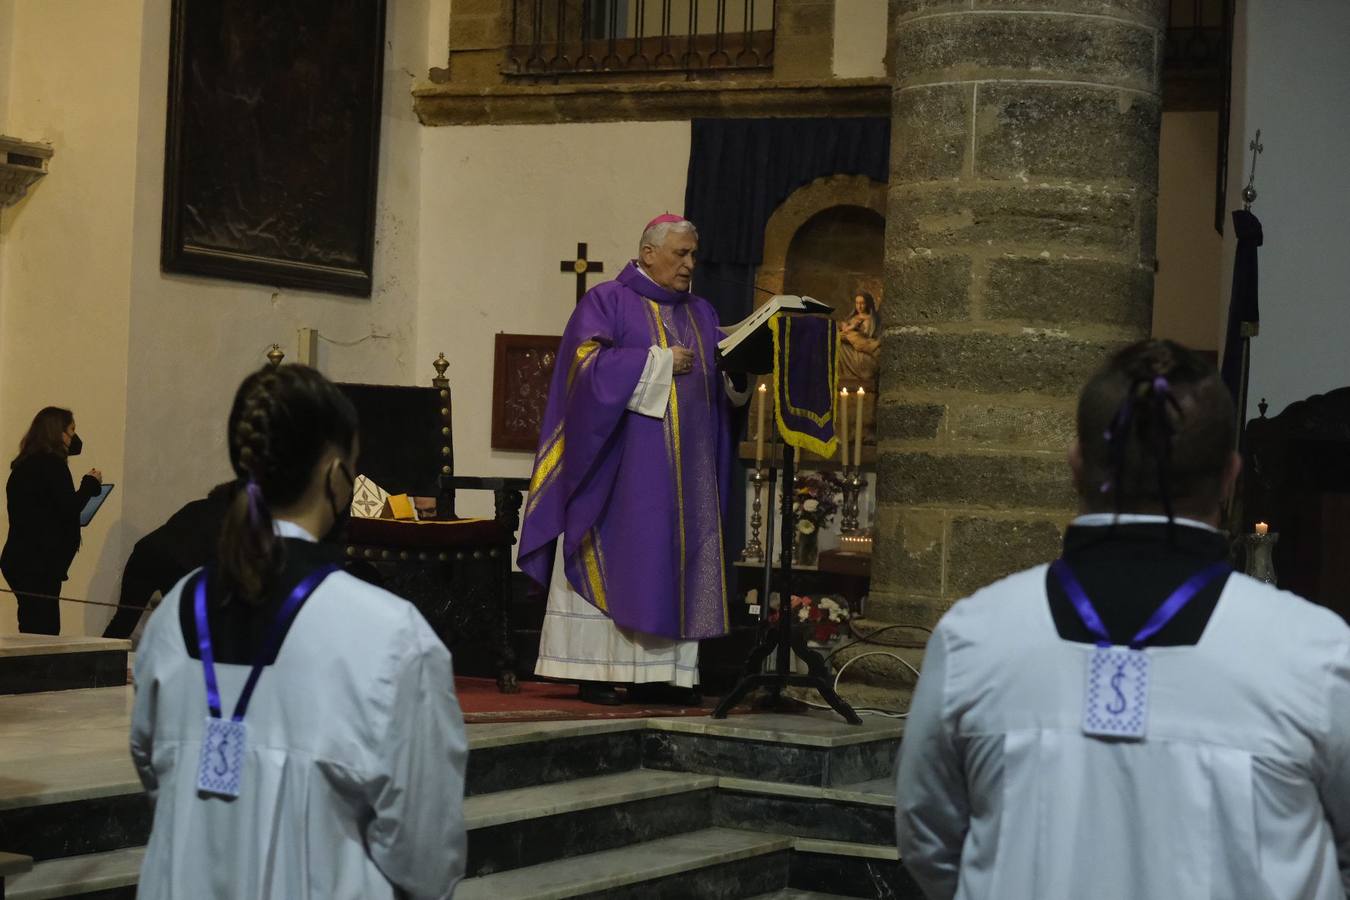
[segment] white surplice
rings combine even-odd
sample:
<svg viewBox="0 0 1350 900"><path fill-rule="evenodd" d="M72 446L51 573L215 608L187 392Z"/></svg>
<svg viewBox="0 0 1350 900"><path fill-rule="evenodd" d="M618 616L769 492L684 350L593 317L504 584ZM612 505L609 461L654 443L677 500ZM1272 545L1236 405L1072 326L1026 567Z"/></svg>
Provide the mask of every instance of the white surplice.
<svg viewBox="0 0 1350 900"><path fill-rule="evenodd" d="M1337 614L1242 575L1231 575L1197 645L1147 648L1150 663L1147 735L1143 741L1105 740L1083 735L1084 669L1095 646L1060 639L1048 605L1045 565L1009 577L959 602L944 616L931 638L905 731L897 777L897 828L901 858L931 900L1006 898L1063 900L1345 900L1350 883L1350 630Z"/></svg>
<svg viewBox="0 0 1350 900"><path fill-rule="evenodd" d="M462 806L467 740L454 689L450 655L413 604L339 571L328 576L299 611L273 664L264 668L245 718L247 745L241 795L233 800L198 794L196 783L207 706L202 663L187 654L179 614L192 574L176 585L151 617L136 655L131 744L132 759L153 803L154 823L139 881L140 900L383 900L449 897L465 870L466 840ZM224 714L229 716L251 669L247 666L216 663ZM278 534L314 540L292 523L278 522Z"/></svg>

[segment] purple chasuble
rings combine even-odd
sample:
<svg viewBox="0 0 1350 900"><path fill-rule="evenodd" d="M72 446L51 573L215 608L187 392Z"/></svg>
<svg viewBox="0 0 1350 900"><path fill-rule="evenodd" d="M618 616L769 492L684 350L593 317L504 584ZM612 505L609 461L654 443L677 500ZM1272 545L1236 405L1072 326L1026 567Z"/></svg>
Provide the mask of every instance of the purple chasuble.
<svg viewBox="0 0 1350 900"><path fill-rule="evenodd" d="M715 311L705 299L656 286L631 261L615 280L595 286L580 300L564 332L555 367L523 523L518 560L521 569L543 587L549 586L558 538L562 537L567 580L577 592L623 628L674 639L703 639L727 633L728 615L722 528L734 459L731 410L714 357L720 335ZM651 347L684 346L696 355L692 372L674 376L670 399L663 420L628 411L627 404L637 386Z"/></svg>

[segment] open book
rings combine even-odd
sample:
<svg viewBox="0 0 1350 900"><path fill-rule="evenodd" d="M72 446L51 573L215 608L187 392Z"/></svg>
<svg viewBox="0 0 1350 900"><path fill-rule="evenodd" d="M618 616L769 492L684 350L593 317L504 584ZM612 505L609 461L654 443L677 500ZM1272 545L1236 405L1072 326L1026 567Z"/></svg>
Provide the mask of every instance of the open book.
<svg viewBox="0 0 1350 900"><path fill-rule="evenodd" d="M762 374L772 369L772 337L767 323L777 312L831 314L835 310L828 304L807 296L775 295L748 317L735 325L723 329L728 335L717 344L723 370L734 372L738 371Z"/></svg>

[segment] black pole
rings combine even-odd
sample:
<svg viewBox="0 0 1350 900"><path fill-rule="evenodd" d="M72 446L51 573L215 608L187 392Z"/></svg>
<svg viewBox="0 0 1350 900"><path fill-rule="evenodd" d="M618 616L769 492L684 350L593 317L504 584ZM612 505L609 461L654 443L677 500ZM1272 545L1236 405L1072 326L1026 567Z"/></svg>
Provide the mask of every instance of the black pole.
<svg viewBox="0 0 1350 900"><path fill-rule="evenodd" d="M733 689L719 703L711 715L716 719L725 718L738 702L756 688L766 688L770 694L768 705L772 708L780 705L782 688L792 685L814 688L829 705L850 724L861 725L861 717L835 692L828 668L820 654L806 644L805 631L793 628L792 593L792 551L796 521L792 509L794 499L795 449L782 444L782 509L780 567L778 575L779 615L776 627L762 629L763 640L752 650L746 665L746 673ZM771 586L772 558L772 489L777 469L771 465L770 484L770 517L764 561L765 585L762 609L767 610ZM791 673L791 658L794 653L808 665L808 675ZM763 672L764 663L776 652L774 671Z"/></svg>

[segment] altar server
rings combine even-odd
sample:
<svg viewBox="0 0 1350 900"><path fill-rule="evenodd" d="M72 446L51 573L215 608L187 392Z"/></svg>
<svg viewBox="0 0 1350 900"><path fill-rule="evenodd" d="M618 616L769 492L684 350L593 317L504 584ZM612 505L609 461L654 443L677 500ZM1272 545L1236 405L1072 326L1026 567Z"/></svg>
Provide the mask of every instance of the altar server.
<svg viewBox="0 0 1350 900"><path fill-rule="evenodd" d="M136 657L131 749L134 763L154 805L154 822L138 886L141 900L212 898L364 900L447 897L464 873L466 840L462 811L466 740L448 652L412 604L336 570L320 537L335 529L350 506L357 443L355 411L341 392L311 368L286 365L252 374L237 391L230 442L240 484L223 523L217 562L182 579L152 616Z"/></svg>
<svg viewBox="0 0 1350 900"><path fill-rule="evenodd" d="M728 628L724 523L734 461L732 405L746 402L749 392L733 387L717 368L716 345L722 336L712 304L690 292L699 235L693 223L669 213L652 220L642 232L638 254L613 281L596 286L580 300L564 332L545 413L522 530L519 567L549 592L536 674L581 682L581 698L596 703L622 703L614 685L627 682L631 700L693 703L699 640L723 635Z"/></svg>
<svg viewBox="0 0 1350 900"><path fill-rule="evenodd" d="M1232 400L1211 365L1172 342L1150 340L1121 351L1088 382L1079 399L1077 440L1068 457L1084 513L1067 528L1061 560L1011 576L956 604L934 631L906 727L898 771L896 816L901 858L929 898L1036 898L1040 900L1345 900L1350 883L1350 630L1337 614L1227 569L1227 538L1215 529L1239 470Z"/></svg>

